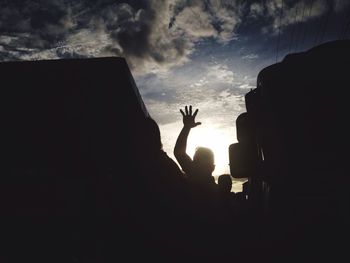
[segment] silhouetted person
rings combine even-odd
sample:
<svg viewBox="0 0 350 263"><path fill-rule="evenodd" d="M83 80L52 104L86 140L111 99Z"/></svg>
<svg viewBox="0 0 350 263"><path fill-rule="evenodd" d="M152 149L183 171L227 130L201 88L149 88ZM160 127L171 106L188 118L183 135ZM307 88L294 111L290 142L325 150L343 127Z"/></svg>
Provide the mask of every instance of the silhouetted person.
<svg viewBox="0 0 350 263"><path fill-rule="evenodd" d="M231 191L232 187L232 178L230 174L221 174L218 178L219 200L219 205L223 210L222 212L227 216L233 217L235 213L236 214L237 214L239 207L238 207L240 204L238 198L235 193Z"/></svg>
<svg viewBox="0 0 350 263"><path fill-rule="evenodd" d="M147 186L150 193L156 199L163 198L169 198L169 201L176 203L184 192L186 182L184 174L174 160L169 157L163 149L161 139L160 130L158 125L151 117L147 117L145 120L142 132L142 141L139 153L139 157L141 160L141 164L139 171L141 177L141 181L146 184L141 186L143 188ZM162 195L162 197L157 196L157 194Z"/></svg>
<svg viewBox="0 0 350 263"><path fill-rule="evenodd" d="M230 174L223 174L218 177L218 184L220 200L220 204L222 208L230 210L232 210L227 212L229 212L236 217L238 216L242 217L246 211L247 202L245 192L236 192L236 193L231 191L232 187L232 178Z"/></svg>
<svg viewBox="0 0 350 263"><path fill-rule="evenodd" d="M170 249L175 249L184 243L186 225L187 201L186 192L187 194L186 180L184 174L174 160L170 158L162 148L161 136L158 124L149 116L140 124L139 135L135 140L135 144L137 144L137 151L135 154L135 161L134 168L136 172L132 174L126 173L125 176L134 177L130 179L130 184L125 191L125 201L130 202L130 219L127 223L131 235L126 235L131 249L133 247L147 258L165 257L167 253L170 254Z"/></svg>
<svg viewBox="0 0 350 263"><path fill-rule="evenodd" d="M194 183L199 186L207 188L216 188L215 178L211 175L215 168L214 159L214 155L212 151L208 148L204 147L198 147L196 150L192 160L190 156L186 153L187 141L190 130L195 127L201 124L200 122L195 122L195 118L198 112L198 108L192 114L192 106L185 106L185 113L181 108L180 111L183 117L183 123L184 125L177 139L176 144L174 150L174 154L182 169L186 174L190 182Z"/></svg>
<svg viewBox="0 0 350 263"><path fill-rule="evenodd" d="M175 161L170 158L163 149L161 139L160 130L158 125L151 117L147 117L145 120L143 134L142 133L143 144L143 148L139 150L144 154L143 158L152 164L152 166L146 164L150 169L157 170L157 174L161 176L162 180L164 178L171 180L172 179L184 178L184 174L178 166ZM155 165L154 167L152 162L157 162L156 168ZM164 173L163 175L158 172Z"/></svg>
<svg viewBox="0 0 350 263"><path fill-rule="evenodd" d="M223 174L218 177L218 186L220 193L224 194L228 194L231 193L232 184L232 180L230 174Z"/></svg>
<svg viewBox="0 0 350 263"><path fill-rule="evenodd" d="M208 241L212 236L217 234L215 228L218 225L217 220L219 218L218 211L219 209L217 205L218 198L217 185L213 176L212 173L215 167L214 162L214 154L210 149L203 147L197 148L192 160L190 156L187 155L186 150L188 136L191 129L201 124L200 122L195 122L195 118L198 112L198 109L192 112L192 106L186 107L184 113L181 109L180 111L183 117L183 123L184 125L177 139L174 150L174 154L182 169L186 173L189 186L189 191L190 197L188 201L191 207L193 223L193 230L199 238L198 238L197 242L205 247L209 245Z"/></svg>

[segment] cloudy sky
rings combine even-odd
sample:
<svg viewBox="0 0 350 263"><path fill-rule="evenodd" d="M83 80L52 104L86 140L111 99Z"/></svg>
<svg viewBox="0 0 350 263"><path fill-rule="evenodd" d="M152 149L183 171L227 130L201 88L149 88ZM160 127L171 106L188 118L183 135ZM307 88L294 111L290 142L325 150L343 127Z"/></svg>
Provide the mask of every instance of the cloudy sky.
<svg viewBox="0 0 350 263"><path fill-rule="evenodd" d="M241 0L133 0L126 1L110 0L0 0L0 61L115 56L122 56L126 58L150 114L160 124L165 151L173 158L172 151L176 138L182 127L180 108L190 104L199 109L198 118L202 125L194 129L189 138L189 154L193 153L195 146L202 145L212 147L216 156L216 175L229 172L228 159L228 146L236 141L235 118L245 110L244 96L250 89L255 88L256 76L261 69L283 59L286 54L306 50L323 42L350 37L350 0L306 0L302 1L280 0L245 1Z"/></svg>

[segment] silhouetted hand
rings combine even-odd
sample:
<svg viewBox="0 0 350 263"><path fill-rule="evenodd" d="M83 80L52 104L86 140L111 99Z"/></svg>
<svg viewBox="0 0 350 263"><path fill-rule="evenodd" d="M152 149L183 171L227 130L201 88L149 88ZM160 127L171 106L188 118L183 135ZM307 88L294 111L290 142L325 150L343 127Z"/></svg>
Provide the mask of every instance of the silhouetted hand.
<svg viewBox="0 0 350 263"><path fill-rule="evenodd" d="M197 126L201 124L201 122L195 122L195 118L198 112L198 109L195 110L193 114L192 113L192 107L190 104L189 109L186 105L185 108L185 114L184 112L181 108L180 111L183 117L183 123L185 127L192 128Z"/></svg>

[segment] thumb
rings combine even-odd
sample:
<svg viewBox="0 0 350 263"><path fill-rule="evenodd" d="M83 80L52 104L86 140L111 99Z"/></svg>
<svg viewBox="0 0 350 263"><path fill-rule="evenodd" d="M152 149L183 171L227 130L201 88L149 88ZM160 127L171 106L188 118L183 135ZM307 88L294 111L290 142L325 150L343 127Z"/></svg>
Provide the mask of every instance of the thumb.
<svg viewBox="0 0 350 263"><path fill-rule="evenodd" d="M197 126L203 124L200 122L196 122L195 125Z"/></svg>

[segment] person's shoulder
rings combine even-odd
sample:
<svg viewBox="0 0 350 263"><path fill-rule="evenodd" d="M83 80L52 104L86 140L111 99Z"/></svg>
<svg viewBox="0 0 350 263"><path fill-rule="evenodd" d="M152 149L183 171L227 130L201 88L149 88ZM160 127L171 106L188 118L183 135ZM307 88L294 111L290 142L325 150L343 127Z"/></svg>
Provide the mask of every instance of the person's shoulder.
<svg viewBox="0 0 350 263"><path fill-rule="evenodd" d="M179 169L180 170L179 166L178 165L172 158L168 156L166 152L162 150L160 156L160 158L164 166L165 165L171 167L175 169Z"/></svg>
<svg viewBox="0 0 350 263"><path fill-rule="evenodd" d="M170 157L168 155L164 150L161 150L160 153L160 158L165 161L174 162L175 164L175 161Z"/></svg>

